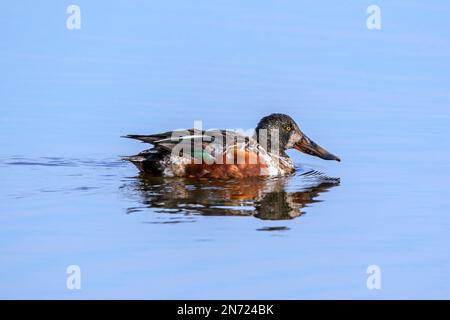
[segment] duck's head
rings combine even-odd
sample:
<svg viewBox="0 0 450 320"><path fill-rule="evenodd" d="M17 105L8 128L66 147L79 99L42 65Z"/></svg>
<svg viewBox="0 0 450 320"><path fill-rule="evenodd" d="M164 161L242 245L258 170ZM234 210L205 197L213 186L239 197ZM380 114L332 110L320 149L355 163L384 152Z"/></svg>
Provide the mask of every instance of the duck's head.
<svg viewBox="0 0 450 320"><path fill-rule="evenodd" d="M281 155L285 155L285 150L292 148L310 155L316 156L326 160L332 160L341 161L338 157L332 154L308 138L299 128L295 121L288 115L275 113L262 118L259 122L256 128L256 132L255 132L257 141L265 145L271 150L277 147ZM271 136L278 131L278 138ZM267 139L264 143L261 139ZM278 144L278 146L272 144Z"/></svg>

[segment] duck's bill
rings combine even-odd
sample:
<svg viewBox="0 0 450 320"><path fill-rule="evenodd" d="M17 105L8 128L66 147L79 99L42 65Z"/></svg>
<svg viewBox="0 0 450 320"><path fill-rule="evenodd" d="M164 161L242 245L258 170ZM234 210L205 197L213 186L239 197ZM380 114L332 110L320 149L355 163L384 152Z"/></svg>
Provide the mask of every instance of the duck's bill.
<svg viewBox="0 0 450 320"><path fill-rule="evenodd" d="M332 154L305 136L303 136L301 140L295 144L293 148L304 153L314 156L316 156L325 160L332 160L341 161L340 158Z"/></svg>

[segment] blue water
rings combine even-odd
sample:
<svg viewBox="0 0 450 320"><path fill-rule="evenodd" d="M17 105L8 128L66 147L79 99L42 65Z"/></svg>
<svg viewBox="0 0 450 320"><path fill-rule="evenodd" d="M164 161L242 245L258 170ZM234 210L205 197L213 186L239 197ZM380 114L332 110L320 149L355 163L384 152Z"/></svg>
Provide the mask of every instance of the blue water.
<svg viewBox="0 0 450 320"><path fill-rule="evenodd" d="M445 1L375 1L382 11L382 30L367 30L366 23L368 1L296 1L135 1L75 1L81 8L81 30L66 30L66 3L22 1L5 3L0 10L0 68L0 298L290 298L450 298L450 196L450 151L449 147L450 121L450 5ZM263 115L279 111L291 115L307 135L342 159L342 163L328 162L292 151L290 155L301 170L293 177L260 183L201 183L181 180L141 179L133 165L120 161L119 156L137 153L147 146L119 136L132 133L146 134L193 126L194 120L202 120L205 128L251 129ZM77 264L81 270L81 290L68 290L66 267ZM366 268L376 264L381 270L381 290L368 290ZM300 174L312 169L341 181L324 185Z"/></svg>

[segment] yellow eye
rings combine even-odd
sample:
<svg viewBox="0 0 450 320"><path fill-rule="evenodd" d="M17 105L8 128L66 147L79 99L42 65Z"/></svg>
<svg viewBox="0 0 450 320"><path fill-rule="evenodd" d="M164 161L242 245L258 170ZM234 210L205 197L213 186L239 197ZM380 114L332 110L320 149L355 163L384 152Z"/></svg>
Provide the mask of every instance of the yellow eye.
<svg viewBox="0 0 450 320"><path fill-rule="evenodd" d="M287 131L291 131L292 127L290 126L286 126L285 129Z"/></svg>

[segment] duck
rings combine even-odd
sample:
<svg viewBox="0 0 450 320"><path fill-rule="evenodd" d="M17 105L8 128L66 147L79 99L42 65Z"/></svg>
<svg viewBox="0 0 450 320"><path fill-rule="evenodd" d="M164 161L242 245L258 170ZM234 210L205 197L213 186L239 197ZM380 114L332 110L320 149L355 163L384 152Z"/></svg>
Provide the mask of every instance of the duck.
<svg viewBox="0 0 450 320"><path fill-rule="evenodd" d="M191 129L169 131L157 134L143 135L130 134L121 137L137 140L154 146L135 155L122 157L123 160L129 161L135 165L141 173L152 176L201 178L208 179L235 179L262 176L281 176L295 173L295 166L291 158L287 155L286 150L293 149L326 160L341 161L340 158L331 153L313 141L301 131L298 125L288 114L274 113L262 118L255 129L252 137L236 131L216 129L209 130Z"/></svg>

